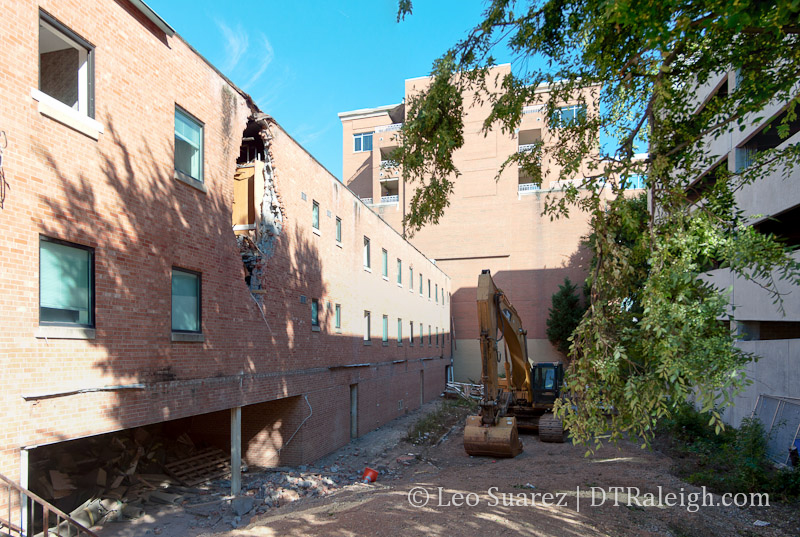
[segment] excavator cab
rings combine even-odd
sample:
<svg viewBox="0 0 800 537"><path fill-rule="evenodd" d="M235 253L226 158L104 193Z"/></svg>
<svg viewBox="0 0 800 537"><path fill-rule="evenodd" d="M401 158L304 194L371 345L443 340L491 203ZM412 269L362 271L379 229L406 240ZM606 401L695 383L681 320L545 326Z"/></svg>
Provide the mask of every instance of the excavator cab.
<svg viewBox="0 0 800 537"><path fill-rule="evenodd" d="M531 369L533 404L552 405L559 398L564 375L563 364L556 362L535 363Z"/></svg>

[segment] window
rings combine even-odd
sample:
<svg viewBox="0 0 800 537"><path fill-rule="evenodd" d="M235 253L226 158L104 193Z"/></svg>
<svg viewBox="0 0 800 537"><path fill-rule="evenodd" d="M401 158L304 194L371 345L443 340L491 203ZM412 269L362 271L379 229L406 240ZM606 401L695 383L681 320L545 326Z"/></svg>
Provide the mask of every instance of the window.
<svg viewBox="0 0 800 537"><path fill-rule="evenodd" d="M424 331L423 324L421 323L419 323L419 327L420 339L419 341L420 345L424 344Z"/></svg>
<svg viewBox="0 0 800 537"><path fill-rule="evenodd" d="M180 178L191 179L203 183L203 124L176 106L175 111L175 165L176 175Z"/></svg>
<svg viewBox="0 0 800 537"><path fill-rule="evenodd" d="M778 147L787 139L800 132L800 118L796 117L789 119L789 110L787 109L767 121L764 127L754 135L744 144L736 148L735 155L736 159L735 163L737 174L752 165L760 153Z"/></svg>
<svg viewBox="0 0 800 537"><path fill-rule="evenodd" d="M372 151L372 142L373 132L362 133L354 134L354 152L368 151Z"/></svg>
<svg viewBox="0 0 800 537"><path fill-rule="evenodd" d="M313 327L319 328L319 304L318 299L312 299L311 304L311 323Z"/></svg>
<svg viewBox="0 0 800 537"><path fill-rule="evenodd" d="M341 329L341 305L339 304L335 304L335 328L337 329Z"/></svg>
<svg viewBox="0 0 800 537"><path fill-rule="evenodd" d="M402 345L402 319L398 317L397 322L397 341L398 345Z"/></svg>
<svg viewBox="0 0 800 537"><path fill-rule="evenodd" d="M427 280L428 288L428 294L429 300L431 297L431 280L429 279Z"/></svg>
<svg viewBox="0 0 800 537"><path fill-rule="evenodd" d="M314 229L319 230L319 203L313 200L312 205L312 225Z"/></svg>
<svg viewBox="0 0 800 537"><path fill-rule="evenodd" d="M39 324L72 325L94 327L94 250L90 248L40 236L39 315Z"/></svg>
<svg viewBox="0 0 800 537"><path fill-rule="evenodd" d="M370 314L370 312L365 310L364 313L364 333L363 338L365 343L370 342L371 340Z"/></svg>
<svg viewBox="0 0 800 537"><path fill-rule="evenodd" d="M441 291L441 299L443 306L445 303L445 297L444 288L442 288Z"/></svg>
<svg viewBox="0 0 800 537"><path fill-rule="evenodd" d="M341 243L342 239L342 222L341 220L338 216L336 219L336 242L337 242Z"/></svg>
<svg viewBox="0 0 800 537"><path fill-rule="evenodd" d="M555 128L564 127L579 123L585 120L586 116L586 105L570 105L572 106L561 107L557 109L551 119L551 126Z"/></svg>
<svg viewBox="0 0 800 537"><path fill-rule="evenodd" d="M423 294L423 278L422 274L419 274L419 293L421 297Z"/></svg>
<svg viewBox="0 0 800 537"><path fill-rule="evenodd" d="M387 250L383 249L382 250L382 276L388 278L388 254Z"/></svg>
<svg viewBox="0 0 800 537"><path fill-rule="evenodd" d="M410 325L409 340L409 345L413 347L414 341L414 322L410 320L409 327Z"/></svg>
<svg viewBox="0 0 800 537"><path fill-rule="evenodd" d="M94 51L92 45L45 13L40 13L39 30L39 91L75 110L89 117L94 118Z"/></svg>
<svg viewBox="0 0 800 537"><path fill-rule="evenodd" d="M201 277L199 273L182 269L172 268L172 331L179 332L201 332Z"/></svg>
<svg viewBox="0 0 800 537"><path fill-rule="evenodd" d="M397 262L397 283L398 285L402 285L402 261L398 257Z"/></svg>
<svg viewBox="0 0 800 537"><path fill-rule="evenodd" d="M409 267L409 289L412 293L413 291L413 275L414 277L413 268L411 267Z"/></svg>
<svg viewBox="0 0 800 537"><path fill-rule="evenodd" d="M371 265L370 258L370 239L365 236L364 239L364 249L363 253L364 261L364 267L369 269Z"/></svg>
<svg viewBox="0 0 800 537"><path fill-rule="evenodd" d="M432 332L431 325L429 325L428 328L428 342L429 346L432 345Z"/></svg>
<svg viewBox="0 0 800 537"><path fill-rule="evenodd" d="M439 336L438 325L435 329L436 337L436 345L438 348L439 344Z"/></svg>
<svg viewBox="0 0 800 537"><path fill-rule="evenodd" d="M435 302L438 304L439 300L438 299L439 294L438 291L438 284L435 284L434 291Z"/></svg>
<svg viewBox="0 0 800 537"><path fill-rule="evenodd" d="M382 320L382 342L385 344L389 343L388 342L388 317L387 315L383 315Z"/></svg>

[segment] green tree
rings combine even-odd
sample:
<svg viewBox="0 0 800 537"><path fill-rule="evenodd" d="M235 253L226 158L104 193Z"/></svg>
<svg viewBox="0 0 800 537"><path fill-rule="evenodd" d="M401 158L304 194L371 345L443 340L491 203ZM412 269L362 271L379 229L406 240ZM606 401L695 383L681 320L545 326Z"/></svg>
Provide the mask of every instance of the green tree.
<svg viewBox="0 0 800 537"><path fill-rule="evenodd" d="M552 304L549 310L549 316L546 322L547 326L546 334L551 343L556 346L562 354L568 355L570 347L570 338L577 327L586 309L581 303L577 291L577 285L573 284L569 278L565 278L564 283L559 285L559 289L552 297Z"/></svg>
<svg viewBox="0 0 800 537"><path fill-rule="evenodd" d="M433 64L431 86L406 102L407 120L400 134L401 147L393 158L401 165L405 182L417 185L405 223L411 232L442 217L459 172L451 156L463 143L465 94L491 106L482 129L513 133L521 121L523 105L542 104L553 118L559 103L598 104L599 113L579 115L574 121L559 125L555 143L509 157L503 166L519 165L535 178L545 157L558 166L561 179L572 179L584 165L594 171L581 183L549 197L544 212L554 217L566 217L572 209L591 213L594 262L590 276L590 306L575 333L566 385L581 403L557 408L576 441L599 442L629 433L648 440L656 421L672 412L678 403L694 396L704 411L712 411L712 425L723 426L716 408L727 404L746 381L735 373L753 358L735 347L726 327L719 320L727 317L727 298L698 276L712 268L729 268L735 275L761 283L781 307L774 277L800 281L800 269L777 239L757 233L736 203L735 192L774 172L788 178L800 163L800 146L788 145L764 151L747 168L713 173L703 203L692 205L686 186L716 163L703 142L743 128L771 102L788 103L784 115L769 127L785 138L796 119L797 82L800 71L800 3L750 0L667 0L645 3L622 0L542 0L527 2L496 0L489 3L481 22ZM636 174L644 176L649 192L647 219L640 225L626 200L625 188ZM700 106L694 91L727 70L737 74L727 93ZM514 57L512 73L497 81L489 77L496 46L508 47ZM398 19L411 13L411 1L401 0ZM645 161L633 158L639 147L648 148ZM608 423L602 409L616 408ZM550 89L545 93L535 91L543 83ZM612 139L598 148L598 139Z"/></svg>

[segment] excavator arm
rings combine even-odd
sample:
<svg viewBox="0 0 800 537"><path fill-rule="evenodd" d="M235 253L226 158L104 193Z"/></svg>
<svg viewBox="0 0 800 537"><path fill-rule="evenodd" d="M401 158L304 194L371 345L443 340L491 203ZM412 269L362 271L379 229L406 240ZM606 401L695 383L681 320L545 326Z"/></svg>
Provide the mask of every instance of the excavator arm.
<svg viewBox="0 0 800 537"><path fill-rule="evenodd" d="M470 455L481 455L514 457L523 450L519 440L515 418L506 416L506 412L516 393L521 392L529 399L531 381L527 355L526 332L522 327L520 317L503 292L496 287L489 270L484 270L479 277L477 294L482 370L483 397L481 403L480 416L468 416L463 445ZM509 391L500 390L498 381L499 345L503 340L508 350L504 364Z"/></svg>
<svg viewBox="0 0 800 537"><path fill-rule="evenodd" d="M485 394L496 394L498 389L497 382L498 345L504 340L507 349L505 367L509 390L526 393L526 400L530 391L531 382L527 348L527 332L522 326L522 322L519 315L503 291L497 288L488 270L484 270L479 277L477 296L483 367ZM502 335L498 338L498 332Z"/></svg>

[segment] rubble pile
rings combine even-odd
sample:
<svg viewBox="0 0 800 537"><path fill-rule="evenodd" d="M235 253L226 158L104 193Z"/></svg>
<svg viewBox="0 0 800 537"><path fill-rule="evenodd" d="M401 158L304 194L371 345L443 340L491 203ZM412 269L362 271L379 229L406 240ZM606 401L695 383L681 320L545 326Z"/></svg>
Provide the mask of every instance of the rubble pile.
<svg viewBox="0 0 800 537"><path fill-rule="evenodd" d="M185 461L190 465L201 454L201 461L208 461L211 454L215 456L213 463L195 467L194 476L200 475L199 482L230 473L229 460L221 450L197 447L186 433L174 439L155 435L142 428L86 440L69 448L61 449L50 457L46 456L32 463L31 489L37 494L86 525L91 526L110 520L133 520L143 515L145 504L179 504L188 496L206 491L190 488L186 480L170 470ZM202 472L206 473L206 479L202 479Z"/></svg>

